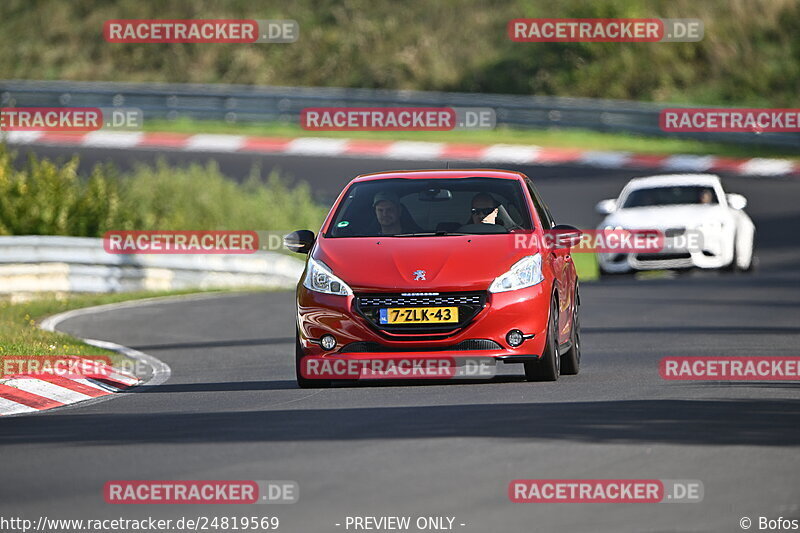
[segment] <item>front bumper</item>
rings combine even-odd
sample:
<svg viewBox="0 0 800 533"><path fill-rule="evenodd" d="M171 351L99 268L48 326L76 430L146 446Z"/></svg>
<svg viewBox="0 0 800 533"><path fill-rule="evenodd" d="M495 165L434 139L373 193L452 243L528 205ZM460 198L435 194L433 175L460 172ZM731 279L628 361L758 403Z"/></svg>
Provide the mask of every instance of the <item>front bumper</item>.
<svg viewBox="0 0 800 533"><path fill-rule="evenodd" d="M634 271L690 268L713 269L721 268L729 264L733 257L733 248L732 237L720 232L702 232L697 245L690 247L685 246L679 238L666 238L664 250L660 252L622 253L597 253L599 265L602 270L609 273L622 273Z"/></svg>
<svg viewBox="0 0 800 533"><path fill-rule="evenodd" d="M339 296L317 293L299 285L297 295L297 319L301 349L305 357L338 358L359 360L404 357L419 358L466 357L517 360L523 356L537 359L544 350L550 299L550 286L546 281L533 287L502 293L487 293L484 307L464 326L449 332L401 334L380 330L357 311L354 296ZM528 337L518 348L513 348L506 342L506 333L516 328ZM336 346L331 350L323 350L318 341L325 333L336 337Z"/></svg>

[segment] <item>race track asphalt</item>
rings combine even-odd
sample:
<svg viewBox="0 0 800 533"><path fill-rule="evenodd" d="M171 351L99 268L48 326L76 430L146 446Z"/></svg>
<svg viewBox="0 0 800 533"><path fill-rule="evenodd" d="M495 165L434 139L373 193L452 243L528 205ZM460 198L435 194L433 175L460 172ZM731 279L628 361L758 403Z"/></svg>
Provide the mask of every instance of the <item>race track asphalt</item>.
<svg viewBox="0 0 800 533"><path fill-rule="evenodd" d="M726 189L747 195L758 232L759 269L753 274L694 273L669 279L617 279L583 285L583 365L579 376L565 376L557 383L523 382L520 367L508 364L502 376L485 383L345 385L326 390L300 390L294 385L292 295L287 292L226 295L202 300L165 302L76 318L62 323L59 329L79 336L106 339L149 353L170 365L173 375L167 383L97 404L0 421L0 515L33 518L168 517L214 515L279 516L282 530L292 533L343 531L345 516L365 515L454 516L457 532L740 531L739 519L800 517L800 390L797 383L666 382L658 376L658 360L672 355L798 355L800 296L799 181L725 177ZM301 499L294 505L254 506L113 506L102 501L105 481L132 479L224 479L297 480ZM507 497L508 482L517 479L693 479L702 481L705 493L702 503L616 504L513 504ZM516 167L534 177L558 221L592 228L598 220L592 204L615 194L636 171L571 167ZM328 195L354 174L390 168L423 168L426 162L262 156L264 166L279 166ZM249 171L252 156L216 155L228 176ZM89 157L137 157L128 151L110 150Z"/></svg>

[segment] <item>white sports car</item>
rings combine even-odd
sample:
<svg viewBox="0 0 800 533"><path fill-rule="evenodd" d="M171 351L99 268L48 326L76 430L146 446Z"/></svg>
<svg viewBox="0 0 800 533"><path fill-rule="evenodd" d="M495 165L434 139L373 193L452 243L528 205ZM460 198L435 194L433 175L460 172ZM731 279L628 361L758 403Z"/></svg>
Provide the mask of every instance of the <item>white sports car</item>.
<svg viewBox="0 0 800 533"><path fill-rule="evenodd" d="M659 252L637 253L599 253L598 258L601 275L618 274L641 270L690 268L750 270L752 266L755 228L753 222L743 210L747 203L746 198L738 194L726 194L718 176L710 174L674 174L632 179L623 189L618 199L603 200L597 204L596 211L605 216L598 230L658 230L664 233L665 250Z"/></svg>

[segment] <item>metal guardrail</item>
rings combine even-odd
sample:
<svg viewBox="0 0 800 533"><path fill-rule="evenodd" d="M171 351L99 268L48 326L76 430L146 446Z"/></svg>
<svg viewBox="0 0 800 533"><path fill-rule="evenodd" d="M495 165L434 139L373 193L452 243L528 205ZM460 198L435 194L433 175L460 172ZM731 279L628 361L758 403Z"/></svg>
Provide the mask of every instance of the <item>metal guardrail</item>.
<svg viewBox="0 0 800 533"><path fill-rule="evenodd" d="M659 111L666 107L680 107L620 100L466 93L373 90L369 89L182 84L0 80L0 106L136 107L143 110L145 120L158 118L170 120L186 117L204 120L222 120L230 122L298 122L301 111L306 107L429 106L472 107L490 107L496 110L497 124L520 128L580 128L604 132L628 133L677 138L692 138L708 141L780 146L800 147L800 135L793 133L667 133L659 128Z"/></svg>
<svg viewBox="0 0 800 533"><path fill-rule="evenodd" d="M106 253L102 239L53 236L0 236L0 293L59 292L87 292L94 293L125 292L141 290L170 290L194 288L249 287L280 287L289 288L295 286L303 270L303 262L288 256L272 252L258 252L246 255L209 255L203 254L181 255L119 255Z"/></svg>

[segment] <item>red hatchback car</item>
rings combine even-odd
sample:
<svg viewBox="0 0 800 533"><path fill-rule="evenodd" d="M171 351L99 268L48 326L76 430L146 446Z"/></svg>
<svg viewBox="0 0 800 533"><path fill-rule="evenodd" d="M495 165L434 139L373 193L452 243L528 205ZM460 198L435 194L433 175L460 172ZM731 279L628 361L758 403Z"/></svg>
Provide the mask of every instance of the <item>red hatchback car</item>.
<svg viewBox="0 0 800 533"><path fill-rule="evenodd" d="M301 369L310 358L324 360L375 359L405 356L438 358L444 355L491 358L492 362L523 363L528 381L557 381L559 374L578 374L580 360L579 297L578 279L569 249L582 235L573 226L557 225L529 178L522 173L502 170L462 169L385 172L360 176L352 180L337 199L316 237L310 230L300 230L285 236L285 245L292 251L309 254L305 270L297 289L297 330L296 353L297 380L300 387L322 387L330 385L330 379L314 379ZM544 235L558 233L558 246Z"/></svg>

